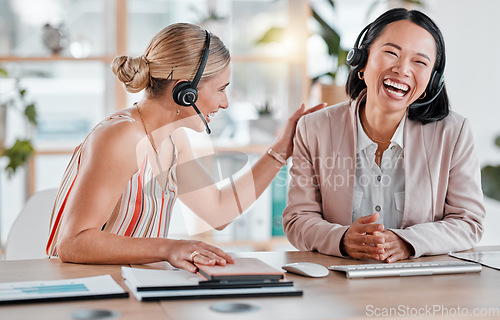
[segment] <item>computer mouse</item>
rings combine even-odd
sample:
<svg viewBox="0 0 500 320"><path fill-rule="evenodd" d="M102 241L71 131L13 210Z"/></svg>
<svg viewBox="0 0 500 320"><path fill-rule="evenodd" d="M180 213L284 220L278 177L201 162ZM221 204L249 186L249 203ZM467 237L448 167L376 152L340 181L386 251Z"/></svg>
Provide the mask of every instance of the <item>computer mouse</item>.
<svg viewBox="0 0 500 320"><path fill-rule="evenodd" d="M296 262L294 263L290 263L282 266L283 269L289 272L309 277L324 277L329 274L329 270L325 267L321 265L315 263L307 262Z"/></svg>

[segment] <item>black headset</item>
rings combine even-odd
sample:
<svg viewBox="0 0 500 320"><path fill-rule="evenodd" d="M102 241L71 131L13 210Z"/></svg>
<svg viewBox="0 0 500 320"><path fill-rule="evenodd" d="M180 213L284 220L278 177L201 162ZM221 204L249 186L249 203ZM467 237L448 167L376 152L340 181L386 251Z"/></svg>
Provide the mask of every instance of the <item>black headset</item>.
<svg viewBox="0 0 500 320"><path fill-rule="evenodd" d="M362 68L366 64L368 57L368 50L362 47L361 44L366 34L369 30L372 24L368 24L361 32L358 36L356 40L353 48L349 51L347 55L346 62L352 67L357 68L355 67ZM444 87L444 78L445 58L443 55L443 61L441 66L434 70L432 74L426 90L431 98L426 101L419 103L412 103L410 107L418 107L429 104L435 100L439 95Z"/></svg>
<svg viewBox="0 0 500 320"><path fill-rule="evenodd" d="M176 104L187 107L192 106L203 122L206 128L207 135L208 134L212 133L204 117L199 110L195 104L198 98L197 86L200 80L207 62L209 54L210 38L210 32L207 30L205 30L206 34L206 38L204 51L201 58L200 64L197 71L193 81L182 81L175 85L172 91L173 100Z"/></svg>
<svg viewBox="0 0 500 320"><path fill-rule="evenodd" d="M362 68L366 64L368 57L368 50L360 46L365 35L371 25L371 23L364 28L358 36L356 40L353 48L347 53L346 61L350 66L354 67L358 67Z"/></svg>

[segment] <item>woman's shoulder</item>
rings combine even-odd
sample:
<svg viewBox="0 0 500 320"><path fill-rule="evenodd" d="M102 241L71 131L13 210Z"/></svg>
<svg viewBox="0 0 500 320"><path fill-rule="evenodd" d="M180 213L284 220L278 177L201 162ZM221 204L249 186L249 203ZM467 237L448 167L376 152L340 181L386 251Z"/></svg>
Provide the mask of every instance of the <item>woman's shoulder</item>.
<svg viewBox="0 0 500 320"><path fill-rule="evenodd" d="M348 100L337 104L331 105L320 110L306 115L303 118L309 123L313 123L319 125L325 123L329 123L333 119L339 119L344 117L349 114L350 109L352 105L352 101Z"/></svg>
<svg viewBox="0 0 500 320"><path fill-rule="evenodd" d="M421 124L421 122L411 121L412 125L410 129L412 132L414 128L421 132L424 138L429 141L434 141L438 139L442 142L441 145L454 146L459 140L467 143L472 141L472 129L467 118L460 114L455 112L451 112L446 117L441 120L426 124ZM416 126L421 127L420 131Z"/></svg>
<svg viewBox="0 0 500 320"><path fill-rule="evenodd" d="M140 123L132 114L130 110L125 109L115 113L99 123L89 135L83 145L85 150L95 150L101 153L108 153L118 149L123 152L127 149L133 149L141 139L143 139L145 135L144 130Z"/></svg>
<svg viewBox="0 0 500 320"><path fill-rule="evenodd" d="M431 130L432 128L436 129L440 131L442 130L451 131L461 131L464 126L468 125L468 121L466 117L454 111L450 111L448 115L439 121L431 122L435 125L428 126L430 125L425 125L419 124L426 130Z"/></svg>
<svg viewBox="0 0 500 320"><path fill-rule="evenodd" d="M443 123L443 125L448 126L462 127L464 123L468 121L466 117L456 112L452 111L450 111L449 115L442 119Z"/></svg>
<svg viewBox="0 0 500 320"><path fill-rule="evenodd" d="M99 133L114 134L119 136L124 135L135 134L139 133L144 132L143 128L134 108L130 108L126 109L120 110L110 115L96 126L95 131ZM130 136L126 137L130 139Z"/></svg>

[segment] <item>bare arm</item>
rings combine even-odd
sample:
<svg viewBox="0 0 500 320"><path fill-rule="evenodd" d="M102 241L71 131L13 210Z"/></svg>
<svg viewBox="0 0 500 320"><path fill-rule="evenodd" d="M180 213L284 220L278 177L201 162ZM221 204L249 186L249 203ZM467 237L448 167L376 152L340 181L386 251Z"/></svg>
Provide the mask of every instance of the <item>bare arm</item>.
<svg viewBox="0 0 500 320"><path fill-rule="evenodd" d="M77 179L69 196L66 204L64 217L61 223L60 233L57 245L58 254L61 260L66 262L120 264L137 263L145 263L166 260L175 266L193 271L197 270L191 262L191 255L195 250L204 253L197 256L197 262L210 264L221 263L233 260L221 250L201 242L163 239L143 238L132 238L101 231L102 227L112 214L129 179L137 171L136 150L136 144L143 136L142 131L134 129L135 124L123 122L117 125L96 130L87 141L83 150Z"/></svg>
<svg viewBox="0 0 500 320"><path fill-rule="evenodd" d="M217 228L225 226L237 217L252 204L266 189L283 166L278 160L266 153L248 170L233 178L228 179L227 184L221 187L216 184L198 161L194 161L195 157L189 147L182 151L182 160L180 155L179 169L177 173L180 188L179 197L188 207L213 227ZM325 104L320 104L306 111L304 104L289 118L286 126L281 136L271 148L285 159L291 156L293 149L293 139L297 122L303 115L323 108ZM181 187L181 183L192 182L187 186ZM189 163L189 166L183 165Z"/></svg>

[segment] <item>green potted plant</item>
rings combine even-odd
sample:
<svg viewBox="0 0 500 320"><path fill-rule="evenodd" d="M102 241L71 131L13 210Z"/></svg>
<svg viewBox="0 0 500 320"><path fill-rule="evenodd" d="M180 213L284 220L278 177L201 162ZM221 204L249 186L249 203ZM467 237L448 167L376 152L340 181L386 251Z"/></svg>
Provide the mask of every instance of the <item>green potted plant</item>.
<svg viewBox="0 0 500 320"><path fill-rule="evenodd" d="M313 83L317 81L319 78L327 76L335 79L338 71L341 67L346 65L347 51L342 48L340 44L341 39L339 33L334 29L321 16L312 6L311 8L312 16L320 26L320 34L324 41L327 46L328 52L330 56L336 57L337 63L334 70L331 70L323 74L317 76L312 79ZM332 10L335 10L335 5L333 0L324 1L329 3Z"/></svg>
<svg viewBox="0 0 500 320"><path fill-rule="evenodd" d="M28 130L25 136L16 138L15 142L10 146L6 146L6 138L7 112L8 108L13 108L22 113L25 118L28 127L37 127L37 116L35 104L28 101L27 98L27 90L20 86L20 78L15 79L14 93L9 95L3 95L8 97L4 99L0 95L0 129L2 130L0 133L0 151L2 155L8 158L8 163L5 168L5 169L9 178L15 173L18 168L23 166L30 158L34 151L31 139L31 132L34 130ZM8 77L8 73L5 69L0 67L0 77Z"/></svg>
<svg viewBox="0 0 500 320"><path fill-rule="evenodd" d="M318 80L323 79L327 80L328 85L323 85L322 91L327 90L334 90L336 95L340 94L343 100L345 96L343 87L336 88L335 83L335 79L337 75L337 71L346 65L347 51L340 46L340 41L341 39L339 33L327 22L323 18L311 5L312 17L317 23L319 27L319 32L315 31L313 33L319 33L326 45L328 54L336 59L337 63L334 69L318 75L312 78L312 83L315 84ZM285 30L281 27L272 26L256 42L257 45L275 42L281 42L284 37ZM335 7L335 4L333 0L325 0L324 2L329 4L329 5L333 11ZM325 100L330 103L329 99ZM329 81L330 78L333 81Z"/></svg>
<svg viewBox="0 0 500 320"><path fill-rule="evenodd" d="M500 165L492 166L493 165L488 165L481 168L482 187L484 195L495 200L500 201ZM495 140L495 145L500 148L500 135Z"/></svg>

